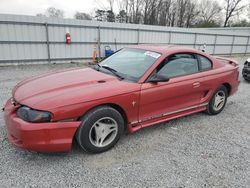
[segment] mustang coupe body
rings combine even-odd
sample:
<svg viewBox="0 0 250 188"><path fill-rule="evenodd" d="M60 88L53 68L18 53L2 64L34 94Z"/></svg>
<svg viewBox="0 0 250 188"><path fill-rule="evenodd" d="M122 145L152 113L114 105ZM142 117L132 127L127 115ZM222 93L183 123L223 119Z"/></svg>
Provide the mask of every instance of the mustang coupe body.
<svg viewBox="0 0 250 188"><path fill-rule="evenodd" d="M13 89L12 96L7 102L4 108L4 114L9 141L19 147L29 150L43 152L61 152L70 150L74 139L76 140L80 147L86 151L96 153L106 151L115 145L124 131L132 133L144 127L194 113L204 111L211 115L216 115L222 111L226 103L227 97L236 93L239 83L239 72L238 63L233 60L219 57L215 57L194 49L176 46L153 46L140 45L123 48L98 64L88 68L78 68L50 73L27 79L21 82Z"/></svg>

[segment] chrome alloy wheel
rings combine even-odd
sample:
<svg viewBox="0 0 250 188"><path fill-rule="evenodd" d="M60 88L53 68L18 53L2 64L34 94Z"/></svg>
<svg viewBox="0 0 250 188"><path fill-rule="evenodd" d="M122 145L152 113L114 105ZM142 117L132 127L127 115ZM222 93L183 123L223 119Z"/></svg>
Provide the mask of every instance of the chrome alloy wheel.
<svg viewBox="0 0 250 188"><path fill-rule="evenodd" d="M91 143L92 144L97 147L104 147L110 144L115 139L118 132L118 125L116 121L112 118L108 117L104 117L100 119L93 124L89 132L89 139Z"/></svg>
<svg viewBox="0 0 250 188"><path fill-rule="evenodd" d="M220 90L221 91L218 91L215 95L213 107L215 111L219 111L222 107L223 108L224 105L226 100L226 95L224 91Z"/></svg>

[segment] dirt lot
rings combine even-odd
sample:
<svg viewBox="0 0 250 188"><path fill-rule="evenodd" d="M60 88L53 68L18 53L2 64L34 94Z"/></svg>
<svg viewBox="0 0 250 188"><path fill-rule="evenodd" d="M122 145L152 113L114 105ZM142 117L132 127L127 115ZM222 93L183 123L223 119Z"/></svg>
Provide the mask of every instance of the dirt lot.
<svg viewBox="0 0 250 188"><path fill-rule="evenodd" d="M96 155L88 154L75 147L73 148L72 152L64 154L44 154L26 151L16 148L9 144L6 135L2 114L0 114L0 183L1 187L250 187L250 181L250 83L248 83L241 78L241 82L238 93L229 99L225 109L222 113L216 116L211 116L201 113L178 119L169 122L144 129L134 134L123 136L115 148L108 152ZM0 107L10 96L11 90L16 83L25 78L45 72L77 66L78 65L44 65L0 67ZM245 58L237 58L241 64L241 69Z"/></svg>

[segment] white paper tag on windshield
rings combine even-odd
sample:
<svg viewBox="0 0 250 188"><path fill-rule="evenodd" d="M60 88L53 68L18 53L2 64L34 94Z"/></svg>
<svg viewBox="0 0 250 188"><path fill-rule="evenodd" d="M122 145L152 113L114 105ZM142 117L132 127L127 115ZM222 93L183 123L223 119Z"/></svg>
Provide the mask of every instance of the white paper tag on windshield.
<svg viewBox="0 0 250 188"><path fill-rule="evenodd" d="M161 56L160 55L160 54L155 52L147 51L143 54L149 56L150 56L156 59Z"/></svg>

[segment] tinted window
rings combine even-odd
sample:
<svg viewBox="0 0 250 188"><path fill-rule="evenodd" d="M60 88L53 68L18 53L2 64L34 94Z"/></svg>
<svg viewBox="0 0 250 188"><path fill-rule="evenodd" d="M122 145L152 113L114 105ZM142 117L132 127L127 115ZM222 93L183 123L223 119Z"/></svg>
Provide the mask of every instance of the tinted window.
<svg viewBox="0 0 250 188"><path fill-rule="evenodd" d="M201 70L208 70L212 68L212 64L210 60L203 56L198 55L199 59L200 57L201 66Z"/></svg>
<svg viewBox="0 0 250 188"><path fill-rule="evenodd" d="M166 76L170 78L173 77L184 75L192 74L197 72L199 71L198 66L198 62L196 58L191 54L175 54L166 59L158 69L158 73Z"/></svg>

